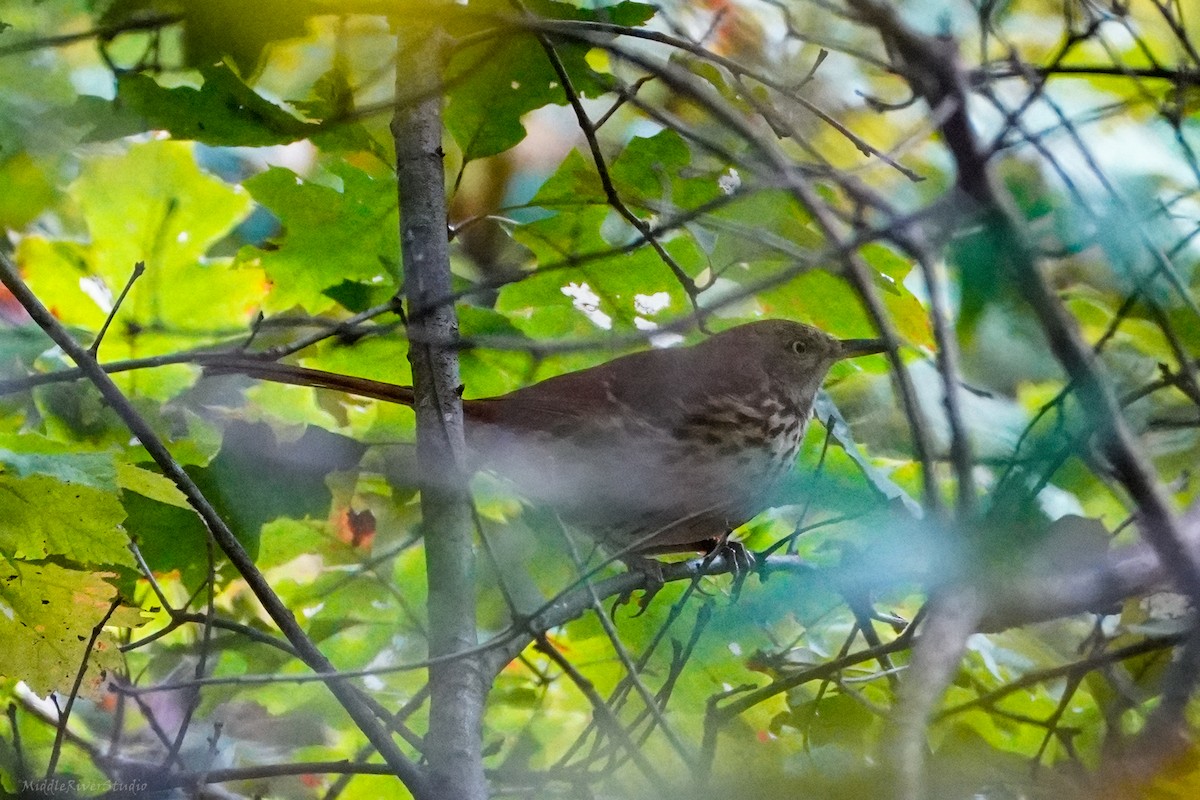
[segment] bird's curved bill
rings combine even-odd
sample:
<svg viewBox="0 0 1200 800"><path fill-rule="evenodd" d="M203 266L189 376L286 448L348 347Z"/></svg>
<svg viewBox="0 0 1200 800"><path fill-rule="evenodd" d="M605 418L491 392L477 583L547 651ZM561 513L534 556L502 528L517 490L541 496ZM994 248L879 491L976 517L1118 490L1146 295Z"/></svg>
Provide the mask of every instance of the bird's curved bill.
<svg viewBox="0 0 1200 800"><path fill-rule="evenodd" d="M848 358L885 352L887 348L883 340L879 339L850 339L846 340L840 340L840 359Z"/></svg>

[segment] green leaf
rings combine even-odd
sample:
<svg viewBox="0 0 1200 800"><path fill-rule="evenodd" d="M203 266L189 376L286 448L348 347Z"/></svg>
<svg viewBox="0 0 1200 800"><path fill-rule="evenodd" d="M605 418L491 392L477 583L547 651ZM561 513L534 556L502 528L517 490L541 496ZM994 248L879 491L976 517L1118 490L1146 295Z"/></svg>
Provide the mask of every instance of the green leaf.
<svg viewBox="0 0 1200 800"><path fill-rule="evenodd" d="M74 570L50 562L34 564L0 560L0 638L6 645L0 649L0 675L24 680L36 694L70 690L83 657L94 626L99 623L116 597L116 590L107 580L112 574ZM92 661L85 690L89 695L102 681L106 670L118 668L120 661L115 642L102 640L100 648L92 653Z"/></svg>
<svg viewBox="0 0 1200 800"><path fill-rule="evenodd" d="M841 277L820 269L814 269L801 273L776 287L758 293L756 297L768 315L799 319L841 338L871 337L874 333L874 329L849 283ZM778 274L779 266L756 265L737 274L740 281L752 286Z"/></svg>
<svg viewBox="0 0 1200 800"><path fill-rule="evenodd" d="M336 285L323 289L322 294L334 300L349 312L358 313L386 302L394 296L395 290L392 285L374 284L344 280Z"/></svg>
<svg viewBox="0 0 1200 800"><path fill-rule="evenodd" d="M602 205L608 203L593 162L576 149L567 154L553 174L544 182L530 201L531 205L550 209L562 206L571 207L591 204Z"/></svg>
<svg viewBox="0 0 1200 800"><path fill-rule="evenodd" d="M798 705L792 712L793 722L798 728L808 733L810 745L817 747L838 743L861 749L864 745L878 718L859 701L844 694L832 694L820 700Z"/></svg>
<svg viewBox="0 0 1200 800"><path fill-rule="evenodd" d="M337 60L333 66L315 82L304 99L290 101L291 105L310 119L337 123L319 126L311 135L313 141L323 152L352 151L367 151L376 155L382 163L390 163L389 152L374 139L361 122L355 121L354 87L351 83L352 77L342 60Z"/></svg>
<svg viewBox="0 0 1200 800"><path fill-rule="evenodd" d="M246 247L239 256L239 264L260 266L275 285L268 301L270 308L285 309L298 305L314 313L327 309L332 301L322 294L348 280L395 287L398 281L398 233L396 185L392 178L376 178L348 164L340 163L330 168L341 184L340 189L302 179L290 171L276 166L244 182L254 199L277 215L285 229L279 247L267 250Z"/></svg>
<svg viewBox="0 0 1200 800"><path fill-rule="evenodd" d="M62 125L78 129L78 134L82 142L102 142L115 140L144 133L149 129L149 123L147 117L130 109L125 105L103 97L92 95L82 95L71 105L58 113L57 119Z"/></svg>
<svg viewBox="0 0 1200 800"><path fill-rule="evenodd" d="M0 373L7 377L25 376L25 369L43 353L54 346L41 329L32 324L6 329L0 339Z"/></svg>
<svg viewBox="0 0 1200 800"><path fill-rule="evenodd" d="M0 162L0 182L6 189L0 196L0 227L17 230L22 229L36 218L56 197L57 191L47 170L47 165L35 159L27 152L18 152Z"/></svg>
<svg viewBox="0 0 1200 800"><path fill-rule="evenodd" d="M0 155L6 158L22 155L58 157L75 144L76 129L59 124L61 109L74 101L76 93L73 83L74 74L66 62L40 47L27 53L10 53L0 60ZM39 30L51 29L58 21L54 17L65 12L51 4L42 4L45 10L34 8L29 4L7 4L4 15L9 21L15 16L22 17L24 31L13 30L1 37L6 45L12 45L16 34L27 37ZM21 198L12 198L6 202L21 203Z"/></svg>
<svg viewBox="0 0 1200 800"><path fill-rule="evenodd" d="M894 325L906 343L915 346L923 346L932 349L936 347L928 312L923 303L905 286L905 280L914 267L910 261L889 248L879 244L869 244L860 251L864 259L876 272L874 284L882 290L882 300Z"/></svg>
<svg viewBox="0 0 1200 800"><path fill-rule="evenodd" d="M112 455L104 453L77 453L78 448L32 434L20 435L0 435L0 473L20 478L36 475L44 475L65 483L74 483L106 491L116 490L116 471Z"/></svg>
<svg viewBox="0 0 1200 800"><path fill-rule="evenodd" d="M725 101L742 113L753 113L754 107L749 103L744 95L744 89L733 86L723 68L708 60L683 51L671 53L671 62L687 70L711 85ZM759 98L760 102L770 102L769 98L764 97L760 86L754 94Z"/></svg>
<svg viewBox="0 0 1200 800"><path fill-rule="evenodd" d="M667 318L686 313L688 308L687 296L671 269L647 246L630 251L592 260L569 271L552 270L534 274L501 290L496 308L503 312L524 316L535 310L548 307L573 308L600 328L635 329L649 298L654 297L653 312ZM589 206L575 212L565 212L517 227L513 232L514 239L530 249L543 267L581 256L601 253L614 249L600 231L609 215L607 207Z"/></svg>
<svg viewBox="0 0 1200 800"><path fill-rule="evenodd" d="M123 501L127 515L125 526L152 571L158 575L178 571L183 585L190 587L199 586L208 577L207 542L208 534L202 522L193 510L154 500L137 492L132 491L125 494ZM248 550L255 542L241 536L241 531L235 530L235 535Z"/></svg>
<svg viewBox="0 0 1200 800"><path fill-rule="evenodd" d="M520 119L524 114L548 104L565 102L559 82L540 45L534 39L514 37L482 44L459 51L447 69L451 87L448 93L444 119L446 127L462 151L464 162L497 154L519 143L527 133Z"/></svg>
<svg viewBox="0 0 1200 800"><path fill-rule="evenodd" d="M134 566L134 561L127 549L128 538L120 525L126 515L115 493L82 484L65 482L45 474L34 474L24 478L0 474L0 518L6 521L0 529L0 554L14 558L38 560L54 555L81 564ZM71 467L60 467L60 473L79 468L76 461Z"/></svg>
<svg viewBox="0 0 1200 800"><path fill-rule="evenodd" d="M189 87L165 88L151 77L141 73L125 73L118 78L117 97L112 102L116 119L141 119L141 130L161 129L170 132L174 138L192 140L212 145L235 146L261 146L288 143L309 137L320 130L319 126L303 122L282 108L266 100L243 82L232 70L223 64L201 66L199 71L204 80L199 89ZM124 135L120 126L111 131ZM94 131L91 138L99 138Z"/></svg>
<svg viewBox="0 0 1200 800"><path fill-rule="evenodd" d="M567 99L559 78L539 41L531 35L518 35L488 41L461 50L453 57L447 70L448 90L444 119L446 127L462 150L464 162L500 153L521 142L526 132L521 120L526 113L549 104L567 104ZM657 12L653 6L632 2L625 2L595 10L583 9L550 0L538 0L527 5L532 12L551 19L597 20L630 26L641 25ZM606 82L587 62L588 47L556 40L554 48L577 93L583 97L598 97L607 90Z"/></svg>
<svg viewBox="0 0 1200 800"><path fill-rule="evenodd" d="M870 462L860 449L847 423L827 393L822 390L818 393L814 406L814 413L830 431L831 437L859 467L877 491L890 500L899 500L913 516L919 518L923 516L923 508L884 472Z"/></svg>
<svg viewBox="0 0 1200 800"><path fill-rule="evenodd" d="M108 360L161 353L194 346L207 330L213 338L225 338L230 330L244 329L257 308L264 281L261 272L251 268L227 269L227 261L206 258L205 253L251 210L247 194L204 173L195 163L190 146L168 141L153 141L133 146L126 154L101 156L85 163L82 173L67 192L79 209L89 237L87 242L30 236L21 241L18 252L28 283L63 323L98 330L137 262L145 263L145 274L133 285L104 341L101 353ZM192 381L189 372L157 371L118 376L121 385L164 400Z"/></svg>
<svg viewBox="0 0 1200 800"><path fill-rule="evenodd" d="M778 282L777 286L764 289L755 295L762 309L769 315L801 320L842 338L872 337L877 334L875 326L859 301L857 292L845 278L822 269L799 271L795 276L783 281L779 280L780 271L794 269L793 265L759 262L727 271L723 275L746 287ZM922 304L900 281L889 275L877 272L877 283L887 290L879 294L904 342L916 346L934 346L928 315Z"/></svg>
<svg viewBox="0 0 1200 800"><path fill-rule="evenodd" d="M711 254L714 270L721 274L732 265L760 261L769 262L794 261L797 255L807 254L823 245L823 240L811 227L808 215L790 194L781 190L769 190L750 193L711 213L712 220L703 223L717 231Z"/></svg>
<svg viewBox="0 0 1200 800"><path fill-rule="evenodd" d="M292 441L281 441L267 425L237 423L227 429L222 449L201 479L202 489L207 489L211 500L221 504L230 523L239 528L256 534L264 523L279 517L302 518L315 515L324 520L329 511L331 493L325 482L328 473L355 467L366 446L352 440L314 427L308 428L299 438Z"/></svg>
<svg viewBox="0 0 1200 800"><path fill-rule="evenodd" d="M255 74L261 66L265 49L275 41L304 35L308 17L323 10L308 0L258 0L251 14L239 0L184 0L183 43L189 65L199 68L228 56L243 75Z"/></svg>
<svg viewBox="0 0 1200 800"><path fill-rule="evenodd" d="M715 176L703 175L684 177L692 166L692 153L681 136L673 130L666 130L649 137L633 137L609 167L609 176L618 195L627 206L644 218L670 208L693 208L718 197L721 191ZM575 150L566 157L552 176L546 180L529 203L549 209L595 204L606 206L608 202L592 159Z"/></svg>
<svg viewBox="0 0 1200 800"><path fill-rule="evenodd" d="M1009 268L1008 254L1012 251L1013 244L1005 240L1000 232L993 226L983 225L960 236L951 242L947 252L947 262L959 269L961 297L959 316L959 327L966 334L973 332L978 321L989 306L1012 295L1011 284L1003 279Z"/></svg>
<svg viewBox="0 0 1200 800"><path fill-rule="evenodd" d="M498 395L515 389L527 382L529 373L530 363L528 356L517 349L493 350L482 348L473 348L462 351L459 356L463 383L467 390L466 395L472 397L486 397ZM489 309L466 306L459 310L460 334L465 338L494 336L519 341L524 335L507 317Z"/></svg>
<svg viewBox="0 0 1200 800"><path fill-rule="evenodd" d="M647 205L653 207L668 204L672 207L690 209L717 198L721 192L715 176L698 174L692 177L684 177L693 167L692 152L681 135L673 130L667 129L649 137L634 137L611 164L609 172L615 188L627 205ZM657 203L645 201L662 201Z"/></svg>
<svg viewBox="0 0 1200 800"><path fill-rule="evenodd" d="M133 492L153 500L183 509L192 509L187 499L175 483L162 474L124 462L117 462L116 467L116 475L117 481L122 489Z"/></svg>
<svg viewBox="0 0 1200 800"><path fill-rule="evenodd" d="M327 564L335 561L331 556L339 545L342 551L350 551L350 546L332 537L325 520L300 520L281 517L264 524L260 548L257 558L258 567L265 570L288 564L295 559L307 555L320 554ZM346 561L346 553L342 552L341 560Z"/></svg>
<svg viewBox="0 0 1200 800"><path fill-rule="evenodd" d="M253 557L257 554L263 525L279 518L303 519L311 516L323 521L329 515L332 494L325 481L328 473L355 467L366 445L310 426L296 441L280 441L266 424L234 423L227 429L220 452L206 468L188 468L189 475ZM129 531L135 536L148 563L156 571L183 570L188 581L202 579L206 568L205 530L194 513L177 506L169 497L158 503L139 493L126 497Z"/></svg>

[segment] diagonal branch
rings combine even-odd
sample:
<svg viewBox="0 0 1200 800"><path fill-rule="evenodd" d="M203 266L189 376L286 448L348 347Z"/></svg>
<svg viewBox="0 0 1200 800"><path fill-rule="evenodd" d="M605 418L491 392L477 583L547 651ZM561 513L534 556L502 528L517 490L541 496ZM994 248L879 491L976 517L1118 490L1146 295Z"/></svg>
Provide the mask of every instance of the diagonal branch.
<svg viewBox="0 0 1200 800"><path fill-rule="evenodd" d="M354 687L337 676L335 668L302 629L290 610L275 593L225 522L146 421L86 349L80 345L25 284L7 253L0 252L0 280L42 329L82 370L168 478L172 480L204 523L211 537L238 571L272 620L296 650L299 656L314 672L326 676L324 682L393 770L414 792L425 784L424 772L399 750L392 738Z"/></svg>
<svg viewBox="0 0 1200 800"><path fill-rule="evenodd" d="M977 205L982 221L996 232L1004 263L1038 319L1054 353L1076 387L1081 404L1118 479L1138 507L1141 534L1148 540L1182 592L1191 599L1193 608L1200 607L1200 564L1195 550L1187 545L1185 533L1166 495L1125 420L1111 384L1080 335L1075 322L1042 273L1037 254L1011 205L1011 200L990 178L987 150L979 143L969 118L967 81L956 63L953 42L931 39L909 29L890 6L871 0L849 0L861 18L876 29L895 54L910 85L933 108L946 107L953 109L941 126L942 137L956 162L958 188ZM1196 629L1167 681L1170 697L1190 697L1197 678L1192 663L1200 649L1200 629ZM917 700L901 708L900 721L917 716L933 691L940 695L951 675L917 673L920 685L909 693ZM906 797L920 793L922 751L909 747L901 755ZM1175 715L1181 719L1183 703L1175 703Z"/></svg>

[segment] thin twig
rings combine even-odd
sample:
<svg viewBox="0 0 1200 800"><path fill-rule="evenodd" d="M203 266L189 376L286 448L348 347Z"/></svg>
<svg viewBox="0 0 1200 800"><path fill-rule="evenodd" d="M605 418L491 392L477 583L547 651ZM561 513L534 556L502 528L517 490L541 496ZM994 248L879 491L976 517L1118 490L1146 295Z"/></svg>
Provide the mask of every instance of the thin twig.
<svg viewBox="0 0 1200 800"><path fill-rule="evenodd" d="M334 667L298 624L291 612L271 588L228 526L143 417L92 357L70 334L24 283L7 253L0 251L0 280L35 321L83 371L166 475L175 483L271 618L296 649L307 665L322 676L326 684L363 732L379 750L393 770L412 788L423 787L425 778L420 769L399 750L354 687L338 679Z"/></svg>
<svg viewBox="0 0 1200 800"><path fill-rule="evenodd" d="M112 601L107 611L102 618L93 628L83 654L64 708L62 710L57 724L55 737L47 764L46 777L51 778L55 773L65 733L73 706L87 671L90 656L109 619L121 604L119 597Z"/></svg>

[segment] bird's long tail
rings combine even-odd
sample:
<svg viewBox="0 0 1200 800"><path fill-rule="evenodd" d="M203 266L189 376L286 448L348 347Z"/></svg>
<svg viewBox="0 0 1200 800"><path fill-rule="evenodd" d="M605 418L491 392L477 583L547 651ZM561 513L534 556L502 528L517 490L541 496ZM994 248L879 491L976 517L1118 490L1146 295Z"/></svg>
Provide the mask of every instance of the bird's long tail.
<svg viewBox="0 0 1200 800"><path fill-rule="evenodd" d="M202 361L206 375L239 374L263 380L300 386L329 389L368 398L410 406L415 402L412 388L363 378L301 367L253 357L220 355L207 357Z"/></svg>

